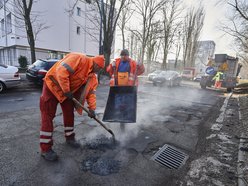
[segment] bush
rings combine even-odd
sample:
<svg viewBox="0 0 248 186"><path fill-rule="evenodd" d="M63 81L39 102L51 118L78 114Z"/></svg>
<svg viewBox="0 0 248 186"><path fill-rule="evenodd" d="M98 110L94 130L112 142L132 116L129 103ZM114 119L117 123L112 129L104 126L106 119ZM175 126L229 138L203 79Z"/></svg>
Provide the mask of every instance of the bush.
<svg viewBox="0 0 248 186"><path fill-rule="evenodd" d="M20 56L18 59L19 64L21 68L26 68L28 63L27 57L25 56Z"/></svg>

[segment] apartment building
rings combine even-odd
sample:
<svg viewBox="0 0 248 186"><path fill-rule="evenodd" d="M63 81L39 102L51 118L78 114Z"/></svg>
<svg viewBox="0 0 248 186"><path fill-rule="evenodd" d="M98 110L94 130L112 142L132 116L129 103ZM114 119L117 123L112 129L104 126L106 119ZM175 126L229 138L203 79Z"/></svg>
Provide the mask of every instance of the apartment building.
<svg viewBox="0 0 248 186"><path fill-rule="evenodd" d="M78 1L71 12L74 1L72 0L41 0L34 3L32 8L33 14L33 29L35 33L43 26L45 29L41 30L37 35L35 46L36 48L36 59L62 58L66 53L73 52L82 52L88 55L96 55L99 51L99 36L100 32L99 25L100 20L96 9L92 9L92 6L83 1ZM31 63L31 59L30 50L24 25L21 25L20 19L17 16L17 11L18 5L12 0L0 0L0 62L1 63L9 65L19 66L18 59L20 55L28 57L28 62Z"/></svg>
<svg viewBox="0 0 248 186"><path fill-rule="evenodd" d="M196 54L195 67L197 72L200 73L204 73L206 68L207 63L209 58L213 58L214 56L215 51L215 47L216 45L214 41L210 40L205 40L207 41L199 41L198 44L198 50Z"/></svg>

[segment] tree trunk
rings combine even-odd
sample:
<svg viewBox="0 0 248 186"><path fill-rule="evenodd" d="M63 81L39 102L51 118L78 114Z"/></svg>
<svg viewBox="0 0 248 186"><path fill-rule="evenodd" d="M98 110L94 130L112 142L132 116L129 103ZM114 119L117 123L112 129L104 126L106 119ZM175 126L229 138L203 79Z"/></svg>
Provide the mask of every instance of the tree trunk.
<svg viewBox="0 0 248 186"><path fill-rule="evenodd" d="M165 49L164 54L162 66L162 69L165 70L167 69L167 61L168 51L166 50Z"/></svg>
<svg viewBox="0 0 248 186"><path fill-rule="evenodd" d="M125 41L124 28L122 31L122 49L125 49Z"/></svg>
<svg viewBox="0 0 248 186"><path fill-rule="evenodd" d="M32 27L32 23L31 25L30 19L27 18L27 30L28 38L28 42L30 46L31 56L31 61L33 64L36 60L35 47L35 43Z"/></svg>
<svg viewBox="0 0 248 186"><path fill-rule="evenodd" d="M134 44L134 37L133 33L131 33L130 42L130 53L131 57L135 57L133 55L134 46L133 42Z"/></svg>
<svg viewBox="0 0 248 186"><path fill-rule="evenodd" d="M36 60L35 49L35 41L33 31L30 15L33 2L33 0L30 0L28 5L27 6L27 2L26 0L22 0L24 13L25 25L27 34L28 42L30 46L31 56L31 61L33 64Z"/></svg>

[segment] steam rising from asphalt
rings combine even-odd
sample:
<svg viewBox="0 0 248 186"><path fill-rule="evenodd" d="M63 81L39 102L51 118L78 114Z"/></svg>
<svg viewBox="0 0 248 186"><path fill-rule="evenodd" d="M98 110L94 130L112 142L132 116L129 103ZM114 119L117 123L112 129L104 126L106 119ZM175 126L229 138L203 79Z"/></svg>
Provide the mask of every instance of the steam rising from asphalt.
<svg viewBox="0 0 248 186"><path fill-rule="evenodd" d="M165 122L172 119L176 120L178 118L174 118L169 114L173 114L173 110L184 107L189 107L196 103L200 103L203 96L202 95L200 90L192 89L185 87L174 87L170 88L166 87L154 87L152 86L146 87L142 86L144 87L139 87L138 92L137 115L137 122L124 124L125 128L123 131L120 127L120 123L105 123L115 134L116 138L123 146L131 140L137 137L142 129L148 128L154 125ZM100 127L94 127L94 129L83 135L88 139L93 139L102 134L103 135L111 137L103 128L99 126ZM97 108L100 113L101 118L104 108Z"/></svg>

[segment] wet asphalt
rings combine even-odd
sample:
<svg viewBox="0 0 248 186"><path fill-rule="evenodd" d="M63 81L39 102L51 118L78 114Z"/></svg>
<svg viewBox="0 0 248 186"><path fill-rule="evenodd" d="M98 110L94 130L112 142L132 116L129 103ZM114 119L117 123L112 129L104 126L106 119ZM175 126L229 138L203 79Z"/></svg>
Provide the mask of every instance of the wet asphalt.
<svg viewBox="0 0 248 186"><path fill-rule="evenodd" d="M179 87L154 87L149 83L140 85L138 92L137 123L126 123L124 128L120 128L120 123L104 123L115 132L117 143L113 143L110 135L100 126L96 122L85 116L75 116L75 123L76 139L80 142L81 148L76 150L69 147L64 143L64 139L61 110L58 108L57 115L54 121L55 125L54 134L54 150L58 153L59 158L58 162L47 162L42 159L39 154L39 133L40 117L39 113L38 102L41 91L38 87L28 88L22 91L20 86L17 90L10 90L6 94L0 95L0 126L1 130L0 135L1 141L0 148L2 149L0 166L2 167L0 174L0 185L118 185L171 185L178 179L177 175L180 174L180 170L173 171L159 165L150 159L164 144L169 144L176 147L189 155L195 151L199 136L198 132L212 108L219 99L220 94L215 91L209 90L201 90L197 84L185 84ZM100 85L97 91L97 115L100 119L103 114L108 94L108 87Z"/></svg>

